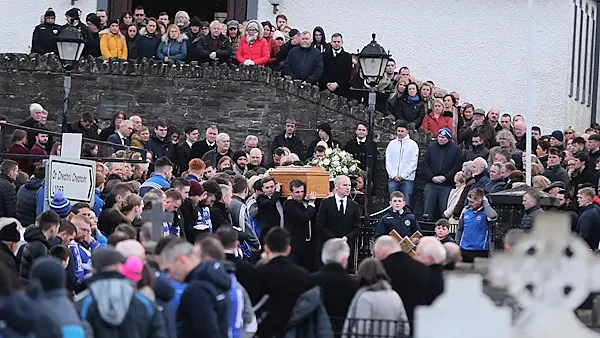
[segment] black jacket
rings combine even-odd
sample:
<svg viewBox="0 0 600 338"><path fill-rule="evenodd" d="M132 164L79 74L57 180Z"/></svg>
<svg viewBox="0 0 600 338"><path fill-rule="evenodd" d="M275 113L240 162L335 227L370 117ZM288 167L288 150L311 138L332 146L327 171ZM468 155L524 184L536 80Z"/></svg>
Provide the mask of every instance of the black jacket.
<svg viewBox="0 0 600 338"><path fill-rule="evenodd" d="M208 56L213 52L215 52L220 62L230 62L232 51L231 52L232 47L229 38L221 35L216 39L212 38L210 33L205 36L200 36L193 40L192 44L191 59L193 61L198 61L199 63L212 62L214 61Z"/></svg>
<svg viewBox="0 0 600 338"><path fill-rule="evenodd" d="M283 217L285 215L280 215L277 209L276 204L281 196L281 192L274 192L271 198L265 195L261 195L256 198L258 209L258 213L256 217L257 222L263 225L260 237L262 244L265 236L269 229L273 227L280 227L280 217Z"/></svg>
<svg viewBox="0 0 600 338"><path fill-rule="evenodd" d="M89 281L87 290L76 303L76 308L81 319L87 321L92 328L95 338L167 338L164 320L155 303L137 291L128 279L118 272L100 272L93 276Z"/></svg>
<svg viewBox="0 0 600 338"><path fill-rule="evenodd" d="M551 167L547 167L543 174L546 178L547 178L552 182L560 181L564 183L565 187L568 187L570 183L570 179L567 171L560 165L558 165Z"/></svg>
<svg viewBox="0 0 600 338"><path fill-rule="evenodd" d="M101 55L100 42L99 32L95 32L95 33L90 31L89 36L88 42L86 45L87 50L89 55L93 56L94 57L100 57Z"/></svg>
<svg viewBox="0 0 600 338"><path fill-rule="evenodd" d="M426 113L425 108L424 102L421 100L410 102L408 98L402 97L397 97L395 100L389 99L386 101L386 105L388 113L393 115L397 120L404 121L407 123L415 123L415 130L419 128L421 125Z"/></svg>
<svg viewBox="0 0 600 338"><path fill-rule="evenodd" d="M306 150L305 156L304 159L306 160L314 156L314 150L317 145L321 140L320 138L316 138L311 142ZM341 147L341 144L330 136L327 142L326 142L329 148L340 147Z"/></svg>
<svg viewBox="0 0 600 338"><path fill-rule="evenodd" d="M6 175L0 172L0 217L16 217L16 188L13 180Z"/></svg>
<svg viewBox="0 0 600 338"><path fill-rule="evenodd" d="M162 140L155 136L153 136L145 143L144 148L151 152L153 156L152 162L156 162L157 159L161 157L166 157L172 160L174 153L174 146L170 138L166 137Z"/></svg>
<svg viewBox="0 0 600 338"><path fill-rule="evenodd" d="M470 161L471 161L478 157L482 157L482 158L487 160L489 156L490 150L484 145L472 146L464 150L463 153L463 162Z"/></svg>
<svg viewBox="0 0 600 338"><path fill-rule="evenodd" d="M288 323L285 330L285 338L334 338L334 333L327 312L323 303L323 291L318 287L314 287L307 291L300 296L292 312Z"/></svg>
<svg viewBox="0 0 600 338"><path fill-rule="evenodd" d="M543 213L544 213L544 211L539 205L535 205L529 209L525 210L523 217L520 224L519 228L523 230L528 231L532 229L534 223L534 219L538 214Z"/></svg>
<svg viewBox="0 0 600 338"><path fill-rule="evenodd" d="M371 141L366 141L359 144L357 138L354 138L348 141L344 147L344 150L353 155L356 160L360 161L358 167L364 171L366 170L366 165L368 161L371 172L372 177L375 170L377 159L377 146L375 142ZM369 152L369 159L367 159L367 149Z"/></svg>
<svg viewBox="0 0 600 338"><path fill-rule="evenodd" d="M454 186L454 175L460 170L462 163L461 149L451 141L442 146L436 141L430 144L425 154L423 164L423 171L427 183L431 183L433 177L442 175L447 179L440 185L449 186Z"/></svg>
<svg viewBox="0 0 600 338"><path fill-rule="evenodd" d="M283 75L291 76L293 80L301 80L313 84L317 84L323 73L323 59L320 52L314 48L305 48L299 47L297 48L293 48L289 53L283 68Z"/></svg>
<svg viewBox="0 0 600 338"><path fill-rule="evenodd" d="M96 123L93 123L89 129L85 129L81 124L80 121L76 121L78 122L73 122L68 124L67 127L67 132L70 133L78 133L82 134L82 137L92 139L98 140L99 138L99 129Z"/></svg>
<svg viewBox="0 0 600 338"><path fill-rule="evenodd" d="M6 244L0 241L0 262L6 269L7 275L7 280L11 282L11 286L15 287L20 285L19 274L20 263L15 255Z"/></svg>
<svg viewBox="0 0 600 338"><path fill-rule="evenodd" d="M106 141L111 143L119 145L123 145L119 134L115 132L115 133L108 137L108 138ZM130 146L131 142L131 137L125 137L124 141L124 145L126 146ZM119 150L121 149L116 149Z"/></svg>
<svg viewBox="0 0 600 338"><path fill-rule="evenodd" d="M354 277L349 275L347 271L339 264L335 263L331 263L324 266L318 271L311 275L311 285L321 287L323 291L323 303L330 318L332 318L332 325L335 332L342 332L343 324L343 319L346 315L352 300L357 290L357 283Z"/></svg>
<svg viewBox="0 0 600 338"><path fill-rule="evenodd" d="M154 59L158 48L161 42L161 38L158 35L144 34L140 33L136 39L136 43L138 56L139 59L146 58L150 59Z"/></svg>
<svg viewBox="0 0 600 338"><path fill-rule="evenodd" d="M190 152L190 159L197 158L202 159L204 155L205 154L211 150L215 149L216 147L216 141L212 146L207 143L206 139L195 142L192 146ZM213 163L214 167L218 163Z"/></svg>
<svg viewBox="0 0 600 338"><path fill-rule="evenodd" d="M394 291L396 291L402 300L409 320L412 324L414 310L417 305L430 305L432 297L429 286L430 284L430 269L423 264L415 260L403 252L396 252L381 261L391 281L391 285ZM406 276L412 276L407 279Z"/></svg>
<svg viewBox="0 0 600 338"><path fill-rule="evenodd" d="M361 218L359 204L348 198L346 199L345 212L341 220L338 210L338 206L336 202L336 197L334 196L322 200L317 215L316 223L318 231L322 234L322 240L325 241L331 238L340 238L346 236L348 240L348 243L353 243L352 241L360 234Z"/></svg>
<svg viewBox="0 0 600 338"><path fill-rule="evenodd" d="M276 136L273 141L271 147L271 152L280 147L287 147L291 152L296 154L301 158L305 153L306 147L302 140L296 135L292 135L292 137L288 138L285 137L285 132ZM312 152L311 155L312 157Z"/></svg>
<svg viewBox="0 0 600 338"><path fill-rule="evenodd" d="M42 55L51 52L57 54L57 46L55 38L61 30L61 26L54 24L41 23L35 27L32 38L31 53L36 53Z"/></svg>
<svg viewBox="0 0 600 338"><path fill-rule="evenodd" d="M26 227L35 223L37 201L36 199L38 190L44 185L44 179L32 178L19 188L17 193L16 212L17 219Z"/></svg>
<svg viewBox="0 0 600 338"><path fill-rule="evenodd" d="M137 36L133 38L129 37L128 33L127 35L126 33L127 54L128 59L131 60L137 60L139 56L138 49L137 40Z"/></svg>
<svg viewBox="0 0 600 338"><path fill-rule="evenodd" d="M217 152L217 148L214 149L209 151L205 153L202 157L202 160L206 163L207 167L209 164L216 168L217 165L219 161L222 157L227 156L231 158L233 155L233 151L230 149L228 149L226 154L222 155L221 154Z"/></svg>
<svg viewBox="0 0 600 338"><path fill-rule="evenodd" d="M274 336L278 338L283 337L285 329L297 300L300 296L311 287L310 282L310 275L308 271L292 262L289 257L281 256L274 258L265 265L257 267L256 276L258 288L258 294L252 299L258 299L267 294L271 296L266 304L268 315L259 328L259 337L270 337Z"/></svg>
<svg viewBox="0 0 600 338"><path fill-rule="evenodd" d="M177 317L178 338L194 338L198 337L227 338L229 327L229 300L227 293L231 287L232 279L227 273L223 263L215 260L210 260L201 263L188 275L185 281L188 285L182 295L177 311Z"/></svg>
<svg viewBox="0 0 600 338"><path fill-rule="evenodd" d="M292 199L288 199L283 204L285 227L290 232L292 251L295 254L301 254L305 245L307 239L311 239L312 235L312 231L309 227L309 222L313 219L317 212L316 207L309 205L306 208L303 203Z"/></svg>
<svg viewBox="0 0 600 338"><path fill-rule="evenodd" d="M24 126L32 128L38 128L42 129L45 127L37 121L30 117L26 120L19 125ZM32 131L28 131L27 134L27 138L29 147L33 146L36 142L35 137L37 133Z"/></svg>
<svg viewBox="0 0 600 338"><path fill-rule="evenodd" d="M191 148L185 140L184 142L179 144L175 150L174 158L177 169L177 173L181 174L189 169L189 164L190 158Z"/></svg>
<svg viewBox="0 0 600 338"><path fill-rule="evenodd" d="M581 237L583 238L593 251L598 250L598 246L600 241L600 226L599 222L600 218L600 206L594 203L589 205L582 208L580 212L576 229Z"/></svg>
<svg viewBox="0 0 600 338"><path fill-rule="evenodd" d="M594 172L587 167L585 167L582 172L576 174L570 177L570 185L573 190L573 196L577 195L579 189L579 185L586 183L589 183L596 187L598 183L595 179Z"/></svg>
<svg viewBox="0 0 600 338"><path fill-rule="evenodd" d="M350 86L350 82L352 63L352 56L345 51L341 50L335 58L333 55L333 50L329 48L324 52L322 53L323 65L324 67L322 76L319 82L320 89L325 91L327 83L335 82L338 84L338 88L334 93L347 97Z"/></svg>
<svg viewBox="0 0 600 338"><path fill-rule="evenodd" d="M235 256L234 254L226 253L226 259L231 262L235 265L235 273L237 281L245 288L250 297L256 296L258 289L258 285L256 281L256 266L245 260ZM252 303L255 304L260 300L258 299L251 298Z"/></svg>
<svg viewBox="0 0 600 338"><path fill-rule="evenodd" d="M232 226L232 221L230 211L226 208L225 204L217 200L210 209L210 215L212 226L212 230L214 234L220 226Z"/></svg>
<svg viewBox="0 0 600 338"><path fill-rule="evenodd" d="M87 26L81 22L80 22L76 25L72 25L66 24L61 27L61 29L63 29L69 26L72 26L78 29L78 30L81 34L84 40L86 45L85 46L81 56L86 58L89 54L90 56L88 44L90 43L91 37L91 32Z"/></svg>
<svg viewBox="0 0 600 338"><path fill-rule="evenodd" d="M37 226L30 226L25 230L24 239L27 243L24 245L20 259L20 267L19 272L21 280L26 281L29 279L30 270L35 259L45 256L49 256L50 245L44 234L42 232L41 228Z"/></svg>

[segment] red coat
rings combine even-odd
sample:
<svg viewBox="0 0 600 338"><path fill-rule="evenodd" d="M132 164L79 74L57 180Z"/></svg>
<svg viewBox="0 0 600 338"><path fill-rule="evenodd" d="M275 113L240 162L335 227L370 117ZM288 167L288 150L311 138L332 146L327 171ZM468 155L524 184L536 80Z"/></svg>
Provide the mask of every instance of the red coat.
<svg viewBox="0 0 600 338"><path fill-rule="evenodd" d="M433 133L433 137L437 137L438 131L443 128L448 128L453 132L453 121L451 117L440 115L438 119L435 118L433 112L428 113L423 120L422 125L423 128L426 133L431 131Z"/></svg>
<svg viewBox="0 0 600 338"><path fill-rule="evenodd" d="M258 39L250 46L246 41L246 36L244 35L241 40L238 48L236 54L236 59L241 65L245 60L250 59L254 61L255 65L263 65L267 63L270 57L270 47L268 41L262 37Z"/></svg>
<svg viewBox="0 0 600 338"><path fill-rule="evenodd" d="M25 146L18 144L14 144L8 149L6 153L11 154L29 154L29 149ZM28 172L30 165L30 159L20 158L14 158L13 160L17 162L20 170L24 172Z"/></svg>

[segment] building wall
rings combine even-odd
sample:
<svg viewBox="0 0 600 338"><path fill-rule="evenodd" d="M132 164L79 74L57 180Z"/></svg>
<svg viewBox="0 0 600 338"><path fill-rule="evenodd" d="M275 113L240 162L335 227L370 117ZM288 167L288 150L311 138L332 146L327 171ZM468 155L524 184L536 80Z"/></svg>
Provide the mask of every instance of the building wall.
<svg viewBox="0 0 600 338"><path fill-rule="evenodd" d="M486 110L496 105L504 112L524 115L526 107L526 70L527 0L479 1L466 0L436 1L428 6L420 6L408 1L386 0L372 1L366 6L364 1L354 0L284 0L278 11L287 16L291 27L301 30L311 30L318 25L323 27L329 38L334 31L344 34L346 51L355 52L369 42L371 33L377 33L377 41L391 52L398 65L408 66L414 76L421 80L433 80L439 87L460 92L462 102L470 102ZM582 128L589 123L589 113L580 110L570 115L567 100L573 28L573 0L535 0L534 35L534 123L548 132L569 124L575 124ZM267 0L259 0L258 19L273 20L272 7Z"/></svg>
<svg viewBox="0 0 600 338"><path fill-rule="evenodd" d="M88 13L96 12L97 0L77 0L73 6L70 0L51 1L35 0L26 0L16 1L2 0L0 3L2 10L2 16L5 20L5 24L0 26L0 52L21 53L29 53L31 46L32 34L35 26L41 23L40 21L48 7L52 7L56 14L56 23L62 25L66 23L65 18L65 12L71 8L76 7L81 9L83 20Z"/></svg>

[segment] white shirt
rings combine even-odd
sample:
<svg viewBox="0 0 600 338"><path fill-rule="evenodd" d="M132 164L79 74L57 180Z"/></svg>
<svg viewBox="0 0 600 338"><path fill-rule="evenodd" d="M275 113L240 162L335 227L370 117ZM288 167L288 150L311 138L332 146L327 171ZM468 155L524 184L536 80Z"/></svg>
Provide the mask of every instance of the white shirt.
<svg viewBox="0 0 600 338"><path fill-rule="evenodd" d="M121 145L125 145L125 141L126 137L124 137L117 129L117 135L118 133L121 143Z"/></svg>
<svg viewBox="0 0 600 338"><path fill-rule="evenodd" d="M367 138L366 137L362 139L356 138L358 144L365 143L366 143Z"/></svg>
<svg viewBox="0 0 600 338"><path fill-rule="evenodd" d="M414 181L415 176L418 163L419 148L416 142L407 135L402 139L396 138L389 143L386 149L386 170L390 179L396 176L400 176L405 180L409 180Z"/></svg>
<svg viewBox="0 0 600 338"><path fill-rule="evenodd" d="M216 142L211 143L207 140L205 140L208 146L213 147L214 146Z"/></svg>
<svg viewBox="0 0 600 338"><path fill-rule="evenodd" d="M345 197L341 197L337 194L335 194L336 207L336 211L337 209L339 212L340 206L340 201L343 201L343 212L345 215L345 213L347 209L347 196Z"/></svg>
<svg viewBox="0 0 600 338"><path fill-rule="evenodd" d="M186 139L186 141L185 141L191 149L192 146L194 144Z"/></svg>

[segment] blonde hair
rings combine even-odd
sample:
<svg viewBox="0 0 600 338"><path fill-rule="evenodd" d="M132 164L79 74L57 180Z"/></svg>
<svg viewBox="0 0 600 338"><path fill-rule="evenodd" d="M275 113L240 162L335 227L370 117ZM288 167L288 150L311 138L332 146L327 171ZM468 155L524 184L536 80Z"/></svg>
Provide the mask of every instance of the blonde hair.
<svg viewBox="0 0 600 338"><path fill-rule="evenodd" d="M551 184L550 180L546 177L540 174L539 174L532 177L532 184L533 188L540 190L543 190L547 188Z"/></svg>
<svg viewBox="0 0 600 338"><path fill-rule="evenodd" d="M465 180L466 182L464 175L462 171L458 171L455 175L454 178L454 182L456 183L465 184Z"/></svg>

